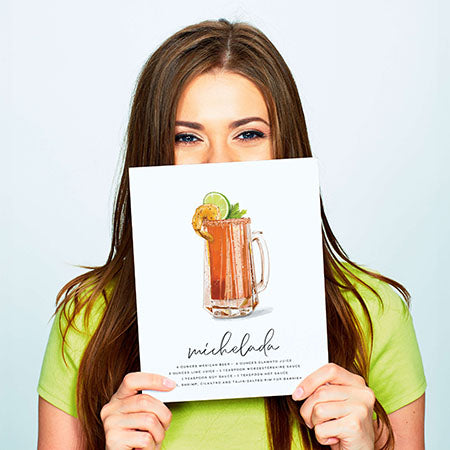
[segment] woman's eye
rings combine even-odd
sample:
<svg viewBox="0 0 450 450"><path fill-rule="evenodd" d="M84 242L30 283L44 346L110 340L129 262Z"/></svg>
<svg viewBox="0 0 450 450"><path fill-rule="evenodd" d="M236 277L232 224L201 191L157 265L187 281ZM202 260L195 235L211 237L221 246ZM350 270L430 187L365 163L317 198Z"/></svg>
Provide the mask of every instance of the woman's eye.
<svg viewBox="0 0 450 450"><path fill-rule="evenodd" d="M197 141L200 139L195 136L191 134L185 133L180 133L175 136L175 142L178 143L185 144L189 144Z"/></svg>
<svg viewBox="0 0 450 450"><path fill-rule="evenodd" d="M238 135L237 138L241 140L253 140L265 137L265 135L263 132L255 130L247 130L249 131L245 131Z"/></svg>

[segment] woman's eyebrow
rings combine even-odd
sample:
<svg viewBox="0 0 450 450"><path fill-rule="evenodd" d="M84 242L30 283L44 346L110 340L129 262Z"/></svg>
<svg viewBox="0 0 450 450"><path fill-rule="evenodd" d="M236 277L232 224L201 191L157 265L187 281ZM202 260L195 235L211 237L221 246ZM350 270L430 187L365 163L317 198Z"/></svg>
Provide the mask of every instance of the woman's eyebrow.
<svg viewBox="0 0 450 450"><path fill-rule="evenodd" d="M195 122L183 121L176 121L175 124L177 126L184 126L195 129L200 130L204 130L204 126L199 123Z"/></svg>
<svg viewBox="0 0 450 450"><path fill-rule="evenodd" d="M265 120L259 117L253 116L255 117L249 117L237 120L230 123L229 128L230 129L236 128L242 125L244 125L250 122L257 121L263 122L265 124L270 127L269 123ZM193 129L200 130L204 130L204 126L201 124L196 122L184 121L176 121L175 124L177 126L185 126Z"/></svg>
<svg viewBox="0 0 450 450"><path fill-rule="evenodd" d="M263 122L265 124L269 127L270 127L269 123L265 120L259 117L254 116L254 117L243 118L233 122L229 125L229 129L237 128L238 127L242 125L244 125L250 122L257 121Z"/></svg>

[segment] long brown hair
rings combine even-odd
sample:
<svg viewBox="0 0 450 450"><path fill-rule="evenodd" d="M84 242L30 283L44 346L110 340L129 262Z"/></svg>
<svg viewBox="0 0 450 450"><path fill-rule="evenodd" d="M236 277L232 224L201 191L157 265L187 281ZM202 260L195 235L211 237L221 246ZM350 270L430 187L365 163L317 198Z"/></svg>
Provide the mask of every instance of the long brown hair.
<svg viewBox="0 0 450 450"><path fill-rule="evenodd" d="M137 328L128 168L140 166L169 165L174 163L174 142L175 114L179 98L186 84L200 74L215 69L230 71L245 76L259 88L265 99L269 112L274 158L312 157L303 111L295 82L284 60L270 41L261 31L246 23L232 23L220 18L220 21L207 21L184 28L168 39L156 50L143 67L136 86L127 132L126 149L122 174L115 201L112 242L108 258L102 267L90 267L87 273L77 277L63 287L57 297L58 309L62 307L69 323L64 331L65 336L76 315L86 307L85 319L87 324L93 301L103 294L106 305L104 314L84 353L79 370L77 390L77 412L83 428L86 447L90 449L105 448L105 438L99 412L117 389L126 373L140 370ZM402 285L386 277L372 273L350 261L332 232L321 201L322 228L329 357L331 361L368 380L368 373L371 342L365 343L360 325L341 291L348 290L359 300L371 330L370 316L363 299L351 282L352 277L375 291L349 271L344 262L397 288L408 302L409 294ZM299 413L299 404L288 396L265 398L268 439L273 449L282 450L291 448L293 424L297 423L304 449L323 448L316 440L313 432L306 427ZM374 406L378 422L388 432L384 449L393 447L393 434L386 412L377 401ZM114 282L114 289L107 296L106 289Z"/></svg>

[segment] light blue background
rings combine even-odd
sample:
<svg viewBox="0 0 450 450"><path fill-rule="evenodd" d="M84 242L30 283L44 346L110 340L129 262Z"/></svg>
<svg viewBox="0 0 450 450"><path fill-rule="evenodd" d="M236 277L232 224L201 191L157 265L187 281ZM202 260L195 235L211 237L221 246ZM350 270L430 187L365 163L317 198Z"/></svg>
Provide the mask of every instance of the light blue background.
<svg viewBox="0 0 450 450"><path fill-rule="evenodd" d="M282 53L295 76L305 110L314 155L319 158L322 189L327 215L338 239L351 258L403 283L412 293L412 311L428 381L426 427L427 449L442 449L441 438L446 440L449 387L447 380L449 365L449 297L445 282L449 265L449 127L449 36L444 27L449 16L448 2L411 0L367 2L353 1L254 1L130 2L81 0L77 2L3 0L0 27L2 51L1 92L2 161L1 306L1 424L0 441L12 449L34 448L37 440L37 383L56 294L63 284L82 271L71 264L99 265L104 262L109 246L113 191L134 83L143 63L162 40L183 26L205 19L222 17L249 21L263 30Z"/></svg>

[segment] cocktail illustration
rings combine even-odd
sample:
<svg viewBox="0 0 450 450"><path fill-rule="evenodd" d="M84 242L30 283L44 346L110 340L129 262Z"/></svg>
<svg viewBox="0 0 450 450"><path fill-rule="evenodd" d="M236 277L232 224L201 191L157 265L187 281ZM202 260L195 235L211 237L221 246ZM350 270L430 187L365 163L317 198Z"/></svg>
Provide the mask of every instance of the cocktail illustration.
<svg viewBox="0 0 450 450"><path fill-rule="evenodd" d="M205 240L204 261L204 292L203 305L206 310L215 317L222 318L229 318L249 315L259 303L258 294L266 288L269 276L269 259L267 247L261 231L251 231L251 219L243 216L247 211L239 211L239 204L231 205L225 196L217 192L210 192L204 197L202 205L197 208L192 220L193 227L197 234ZM258 246L261 263L261 279L256 283L253 249L254 241Z"/></svg>

